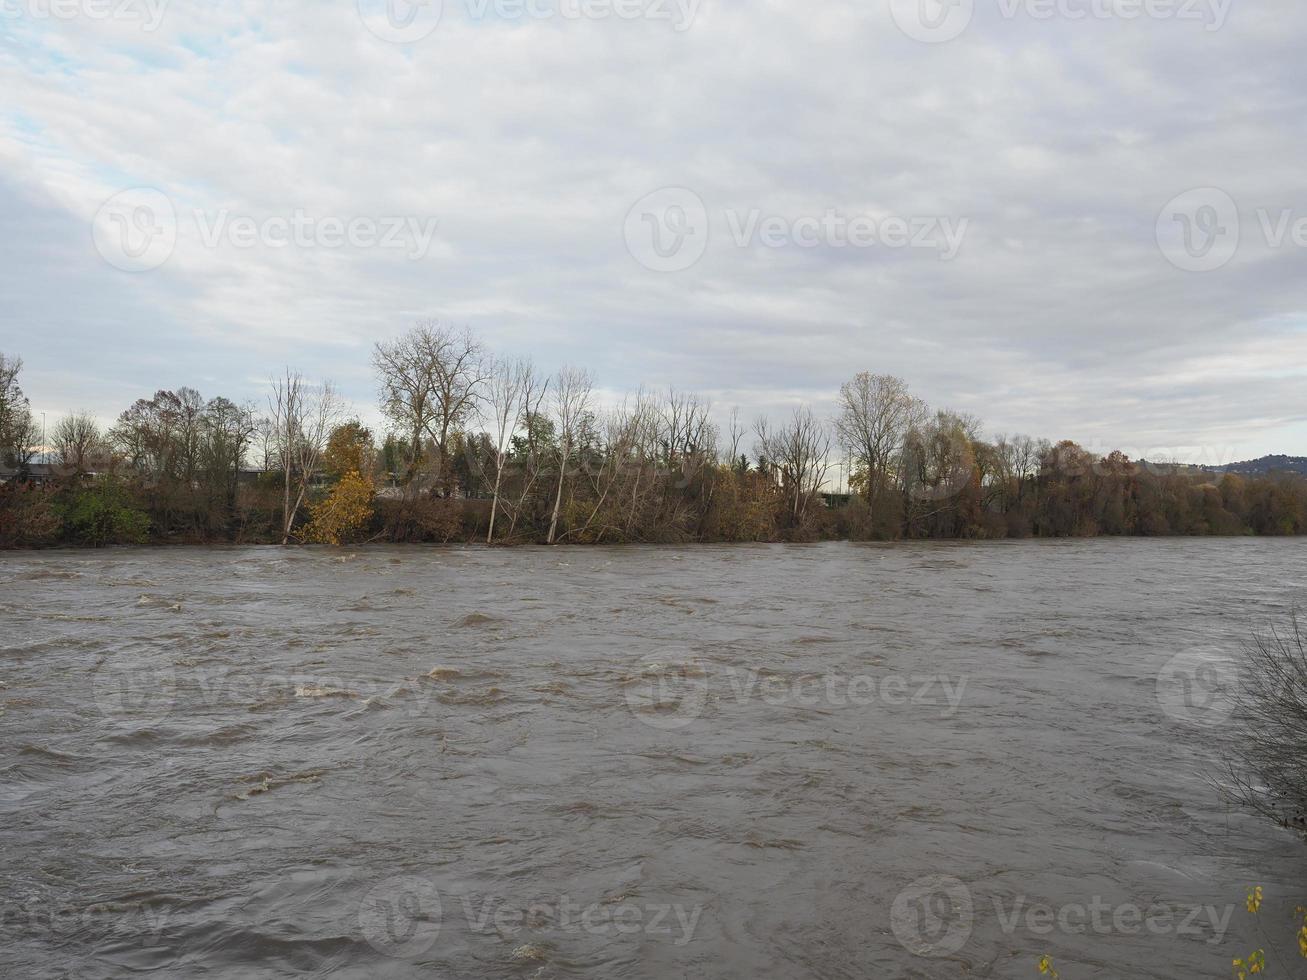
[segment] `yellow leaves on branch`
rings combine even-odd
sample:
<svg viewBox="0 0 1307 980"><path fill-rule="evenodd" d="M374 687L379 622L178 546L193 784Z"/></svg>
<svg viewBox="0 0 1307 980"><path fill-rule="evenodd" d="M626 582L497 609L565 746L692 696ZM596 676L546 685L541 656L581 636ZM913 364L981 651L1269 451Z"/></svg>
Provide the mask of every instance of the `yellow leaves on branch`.
<svg viewBox="0 0 1307 980"><path fill-rule="evenodd" d="M310 521L304 532L304 538L307 542L335 545L346 543L365 531L372 517L373 484L356 470L344 474L325 499L310 508Z"/></svg>
<svg viewBox="0 0 1307 980"><path fill-rule="evenodd" d="M1249 913L1255 914L1259 912L1263 901L1263 890L1261 886L1256 886L1248 891L1246 902L1246 908Z"/></svg>
<svg viewBox="0 0 1307 980"><path fill-rule="evenodd" d="M1247 980L1251 976L1266 974L1266 954L1264 949L1256 949L1245 959L1235 957L1232 961L1235 977L1239 980ZM1300 954L1307 959L1307 907L1298 906L1295 911L1301 922L1297 937ZM1254 915L1259 914L1263 903L1264 895L1262 886L1254 886L1248 890L1245 905L1247 911ZM1053 980L1058 980L1059 975L1050 956L1042 955L1038 962L1039 973Z"/></svg>
<svg viewBox="0 0 1307 980"><path fill-rule="evenodd" d="M330 434L323 458L323 462L327 473L333 477L342 477L351 472L361 473L371 469L370 461L374 454L371 432L356 420L335 427Z"/></svg>
<svg viewBox="0 0 1307 980"><path fill-rule="evenodd" d="M1247 980L1249 975L1262 974L1265 970L1265 951L1260 949L1251 953L1246 960L1238 958L1233 959L1232 963L1237 980ZM1263 900L1263 888L1259 885L1248 889L1245 905L1247 912L1254 915L1259 914Z"/></svg>
<svg viewBox="0 0 1307 980"><path fill-rule="evenodd" d="M1262 974L1265 969L1265 954L1263 950L1258 950L1249 955L1248 960L1234 959L1233 964L1238 980L1246 980L1250 974Z"/></svg>

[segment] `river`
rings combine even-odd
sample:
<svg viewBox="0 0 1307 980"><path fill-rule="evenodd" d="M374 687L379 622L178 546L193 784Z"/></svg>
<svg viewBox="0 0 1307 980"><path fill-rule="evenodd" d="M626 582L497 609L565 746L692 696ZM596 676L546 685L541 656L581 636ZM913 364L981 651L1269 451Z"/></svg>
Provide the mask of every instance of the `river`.
<svg viewBox="0 0 1307 980"><path fill-rule="evenodd" d="M1307 902L1307 847L1282 830L1223 804L1212 781L1231 728L1222 680L1253 628L1282 623L1307 596L1307 551L1299 540L1093 540L1089 541L522 549L371 547L353 549L191 548L0 554L0 848L4 861L0 975L16 977L685 977L1038 977L1037 958L1050 955L1062 979L1229 977L1231 960L1281 937L1294 958L1292 909ZM1260 916L1245 911L1246 891L1265 887ZM1268 976L1286 975L1268 947Z"/></svg>

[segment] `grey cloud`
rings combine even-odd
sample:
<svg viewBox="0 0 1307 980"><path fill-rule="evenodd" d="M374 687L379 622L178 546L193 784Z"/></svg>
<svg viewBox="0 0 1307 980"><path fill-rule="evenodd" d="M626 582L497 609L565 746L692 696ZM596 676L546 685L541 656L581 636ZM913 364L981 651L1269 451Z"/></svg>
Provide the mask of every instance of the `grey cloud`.
<svg viewBox="0 0 1307 980"><path fill-rule="evenodd" d="M821 405L854 369L899 372L932 402L978 412L992 428L1126 446L1234 445L1241 454L1307 451L1301 332L1307 300L1301 250L1274 251L1251 239L1224 270L1180 273L1157 250L1153 228L1161 206L1188 187L1222 186L1240 203L1247 231L1257 207L1300 207L1304 73L1298 48L1307 11L1238 5L1220 32L1178 22L1048 22L1003 18L982 1L969 31L951 43L925 46L899 33L880 4L789 5L707 2L687 32L639 22L470 24L455 11L425 41L390 46L363 30L351 4L250 6L173 2L155 36L84 24L27 29L0 71L15 110L0 117L5 234L0 242L0 347L25 356L33 399L52 413L87 406L108 414L155 387L190 383L208 392L261 397L254 380L285 360L340 381L365 412L372 410L367 347L424 315L470 325L493 346L531 353L543 364L589 363L609 390L672 383L740 403L746 417L807 397ZM165 189L184 216L195 208L265 218L304 209L318 215L439 217L433 251L418 260L375 251L206 247L183 232L166 266L132 277L107 267L88 249L90 216L108 195L134 184ZM913 250L733 247L723 215L730 209L793 217L826 212L962 216L971 221L961 253L951 263ZM624 215L641 196L662 186L688 186L702 197L712 218L712 244L693 268L668 275L642 269L622 246ZM1202 364L1203 380L1174 384Z"/></svg>

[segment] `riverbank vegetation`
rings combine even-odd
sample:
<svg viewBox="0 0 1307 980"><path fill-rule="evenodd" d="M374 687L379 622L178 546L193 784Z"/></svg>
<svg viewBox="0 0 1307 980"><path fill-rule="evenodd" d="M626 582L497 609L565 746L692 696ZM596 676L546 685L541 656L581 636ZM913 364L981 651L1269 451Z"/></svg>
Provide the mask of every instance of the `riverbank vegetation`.
<svg viewBox="0 0 1307 980"><path fill-rule="evenodd" d="M407 542L584 543L1042 537L1113 535L1285 535L1307 533L1307 479L1291 474L1244 476L1093 454L1071 441L1051 442L1020 435L985 437L975 416L927 406L898 378L861 372L841 387L830 418L802 405L783 418L742 421L738 410L716 417L705 399L688 392L634 392L618 403L600 403L590 373L570 366L550 376L523 359L492 357L470 333L424 323L372 352L385 431L375 433L351 417L334 389L288 370L272 380L263 406L178 388L137 400L107 429L83 412L56 421L43 443L20 385L21 360L0 354L0 547L161 542Z"/></svg>
<svg viewBox="0 0 1307 980"><path fill-rule="evenodd" d="M1245 652L1234 697L1235 736L1228 761L1231 793L1235 800L1307 839L1307 630L1295 614L1284 628L1268 628L1254 635Z"/></svg>

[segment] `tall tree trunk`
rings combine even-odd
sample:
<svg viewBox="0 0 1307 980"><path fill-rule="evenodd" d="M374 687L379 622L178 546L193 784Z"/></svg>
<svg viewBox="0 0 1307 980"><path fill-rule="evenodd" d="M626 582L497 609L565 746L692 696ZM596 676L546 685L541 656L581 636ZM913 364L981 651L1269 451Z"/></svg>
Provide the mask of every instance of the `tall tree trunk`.
<svg viewBox="0 0 1307 980"><path fill-rule="evenodd" d="M561 456L560 463L560 474L547 542L550 546L555 543L556 534L566 469L566 460L570 450L570 446L566 446Z"/></svg>
<svg viewBox="0 0 1307 980"><path fill-rule="evenodd" d="M292 518L290 507L290 489L291 481L289 461L284 461L284 468L285 472L283 506L283 536L281 542L283 546L288 545Z"/></svg>
<svg viewBox="0 0 1307 980"><path fill-rule="evenodd" d="M487 538L487 544L493 543L493 537L500 493L500 484L502 476L503 466L503 458L497 455L497 460L496 477L494 485L492 503L492 510Z"/></svg>

